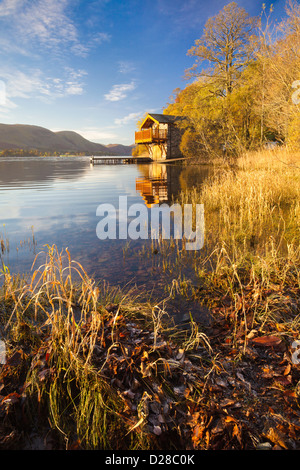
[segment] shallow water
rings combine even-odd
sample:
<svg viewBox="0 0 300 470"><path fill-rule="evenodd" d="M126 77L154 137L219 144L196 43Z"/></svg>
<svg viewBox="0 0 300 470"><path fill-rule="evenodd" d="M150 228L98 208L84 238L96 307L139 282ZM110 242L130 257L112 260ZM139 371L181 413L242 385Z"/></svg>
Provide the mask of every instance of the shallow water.
<svg viewBox="0 0 300 470"><path fill-rule="evenodd" d="M45 249L45 245L56 245L59 251L68 248L72 258L82 264L86 271L98 281L105 279L110 285L136 285L145 287L149 290L161 287L162 280L159 265L149 257L141 256L140 251L143 245L152 242L141 240L99 240L96 233L96 228L100 218L96 214L97 207L105 202L111 204L118 209L120 196L127 196L128 206L135 203L143 203L148 209L155 204L164 203L170 204L180 191L204 181L209 173L209 169L189 168L167 164L112 165L100 164L91 165L88 157L8 157L0 159L0 237L3 241L0 251L2 261L14 273L26 273L30 271L36 254Z"/></svg>

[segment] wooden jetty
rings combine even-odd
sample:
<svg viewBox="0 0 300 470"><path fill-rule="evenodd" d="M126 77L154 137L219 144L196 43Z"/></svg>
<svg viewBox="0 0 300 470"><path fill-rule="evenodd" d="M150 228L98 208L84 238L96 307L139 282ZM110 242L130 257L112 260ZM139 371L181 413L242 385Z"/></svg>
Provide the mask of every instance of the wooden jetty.
<svg viewBox="0 0 300 470"><path fill-rule="evenodd" d="M105 157L97 156L93 156L90 158L90 162L92 165L97 164L108 164L112 165L121 164L125 164L144 163L148 163L152 162L152 159L147 157L119 157L109 156Z"/></svg>

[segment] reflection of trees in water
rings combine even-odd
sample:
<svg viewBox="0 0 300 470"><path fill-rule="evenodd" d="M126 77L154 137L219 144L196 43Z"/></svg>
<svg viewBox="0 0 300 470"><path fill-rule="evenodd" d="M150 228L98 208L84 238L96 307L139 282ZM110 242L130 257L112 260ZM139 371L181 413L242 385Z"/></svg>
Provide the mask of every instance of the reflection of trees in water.
<svg viewBox="0 0 300 470"><path fill-rule="evenodd" d="M139 191L144 200L148 208L155 204L170 203L178 196L180 192L189 189L193 186L197 186L202 184L212 171L208 168L203 168L195 166L184 166L178 165L153 163L149 165L138 165L138 169L142 177L136 179L136 190Z"/></svg>

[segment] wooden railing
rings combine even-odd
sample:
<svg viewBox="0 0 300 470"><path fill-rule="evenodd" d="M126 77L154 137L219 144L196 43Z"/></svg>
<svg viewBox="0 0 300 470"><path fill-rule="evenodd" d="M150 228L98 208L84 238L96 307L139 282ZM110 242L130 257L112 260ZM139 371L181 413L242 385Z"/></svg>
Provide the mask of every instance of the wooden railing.
<svg viewBox="0 0 300 470"><path fill-rule="evenodd" d="M152 129L146 129L148 130L139 131L135 132L135 143L142 143L151 142L152 140Z"/></svg>
<svg viewBox="0 0 300 470"><path fill-rule="evenodd" d="M155 129L149 128L151 129L147 129L135 132L135 143L149 143L153 142L166 141L168 132L167 129Z"/></svg>

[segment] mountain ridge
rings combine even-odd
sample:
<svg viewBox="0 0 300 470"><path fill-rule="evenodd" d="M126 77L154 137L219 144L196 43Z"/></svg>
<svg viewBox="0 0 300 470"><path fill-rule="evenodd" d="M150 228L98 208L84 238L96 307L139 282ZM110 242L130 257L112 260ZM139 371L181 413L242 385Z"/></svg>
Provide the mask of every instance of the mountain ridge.
<svg viewBox="0 0 300 470"><path fill-rule="evenodd" d="M121 150L123 155L130 155L134 145L129 146L118 144L112 144L106 145L89 141L75 131L60 131L54 132L46 128L40 126L24 124L4 124L0 123L0 150L33 150L41 152L76 153L87 153L101 155L120 155Z"/></svg>

